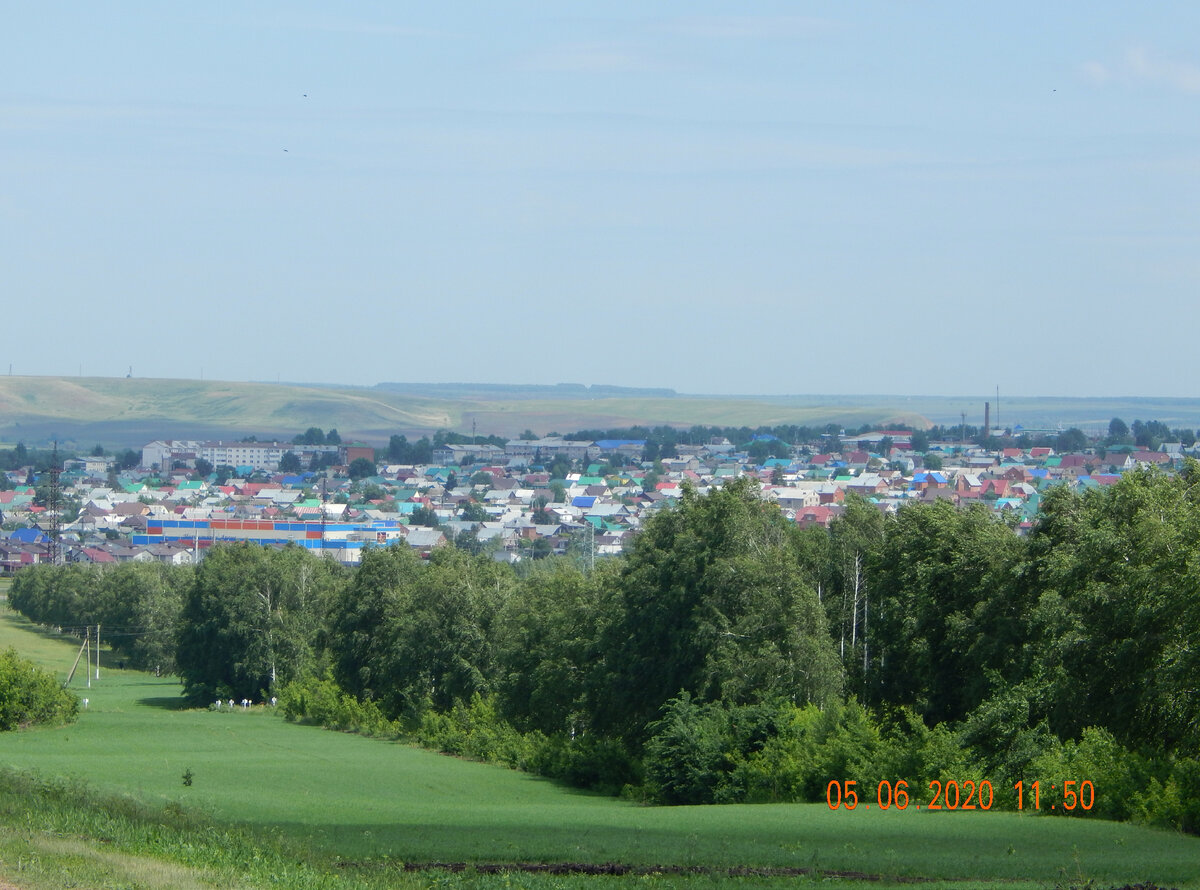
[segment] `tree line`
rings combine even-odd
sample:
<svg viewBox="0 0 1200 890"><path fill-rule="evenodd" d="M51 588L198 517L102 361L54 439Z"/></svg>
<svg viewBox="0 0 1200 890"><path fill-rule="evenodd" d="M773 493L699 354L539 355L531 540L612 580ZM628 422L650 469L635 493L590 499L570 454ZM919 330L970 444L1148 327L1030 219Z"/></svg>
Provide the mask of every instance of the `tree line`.
<svg viewBox="0 0 1200 890"><path fill-rule="evenodd" d="M214 547L195 569L35 567L16 575L9 603L36 621L61 625L101 623L117 631L108 637L130 664L176 670L191 702L277 696L293 718L372 732L403 732L425 743L664 803L824 799L829 781L989 781L998 790L1019 781L1091 780L1097 790L1096 814L1200 829L1200 470L1191 462L1178 476L1138 470L1111 487L1078 493L1062 486L1045 492L1035 527L1025 537L985 509L917 503L887 515L854 497L830 529L797 529L744 478L702 495L687 489L679 505L652 515L624 556L596 561L593 571L556 558L515 569L454 548L440 548L426 561L404 546L368 549L353 571L294 547L274 551L246 543Z"/></svg>

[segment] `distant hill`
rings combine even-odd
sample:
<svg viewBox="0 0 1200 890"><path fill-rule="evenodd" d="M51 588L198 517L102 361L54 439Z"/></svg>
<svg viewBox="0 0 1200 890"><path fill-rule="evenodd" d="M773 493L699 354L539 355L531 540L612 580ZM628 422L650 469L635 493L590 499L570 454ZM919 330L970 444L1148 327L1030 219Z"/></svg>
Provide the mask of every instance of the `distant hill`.
<svg viewBox="0 0 1200 890"><path fill-rule="evenodd" d="M385 438L393 431L435 429L457 423L442 405L419 398L381 393L365 388L334 387L165 379L25 377L0 377L0 438L32 444L52 437L83 447L99 442L108 445L140 445L154 438L202 438L253 435L288 438L312 426L338 429L343 436Z"/></svg>
<svg viewBox="0 0 1200 890"><path fill-rule="evenodd" d="M395 433L415 437L446 429L514 437L529 429L537 434L640 425L715 425L752 427L781 424L860 426L865 424L956 425L964 412L970 425L982 424L984 398L877 395L713 396L685 395L671 390L573 384L540 386L460 383L444 384L384 383L369 387L312 384L117 378L0 376L0 441L40 445L55 437L67 448L137 447L155 438L224 438L250 436L287 439L313 426L337 429L344 440L356 439L381 446ZM1200 400L1153 398L1084 399L1008 397L1000 405L1000 422L1048 429L1078 426L1089 432L1104 432L1111 418L1160 420L1172 427L1200 428Z"/></svg>
<svg viewBox="0 0 1200 890"><path fill-rule="evenodd" d="M645 388L608 385L561 383L550 385L520 385L481 383L401 383L386 382L377 384L373 388L387 391L444 398L478 397L511 399L532 398L570 398L589 399L615 397L669 398L678 395L675 390L667 388Z"/></svg>
<svg viewBox="0 0 1200 890"><path fill-rule="evenodd" d="M86 448L98 443L113 447L139 446L155 438L211 438L243 436L290 438L312 426L337 429L342 437L383 445L393 433L417 437L443 428L470 433L473 422L479 433L513 437L528 429L538 434L635 425L739 425L840 423L854 426L891 420L923 423L925 419L910 411L897 412L877 402L840 406L832 403L784 402L762 398L682 396L670 390L563 384L543 387L484 384L382 384L373 387L127 378L0 376L0 440L36 445L55 438L67 447Z"/></svg>

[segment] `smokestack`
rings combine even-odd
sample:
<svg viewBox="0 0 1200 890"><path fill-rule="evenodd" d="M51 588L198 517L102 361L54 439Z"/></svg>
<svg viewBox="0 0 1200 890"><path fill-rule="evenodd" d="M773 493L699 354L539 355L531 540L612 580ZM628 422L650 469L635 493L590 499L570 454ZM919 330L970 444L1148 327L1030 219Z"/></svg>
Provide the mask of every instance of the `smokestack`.
<svg viewBox="0 0 1200 890"><path fill-rule="evenodd" d="M985 437L990 436L991 425L990 420L990 402L985 402L984 434Z"/></svg>

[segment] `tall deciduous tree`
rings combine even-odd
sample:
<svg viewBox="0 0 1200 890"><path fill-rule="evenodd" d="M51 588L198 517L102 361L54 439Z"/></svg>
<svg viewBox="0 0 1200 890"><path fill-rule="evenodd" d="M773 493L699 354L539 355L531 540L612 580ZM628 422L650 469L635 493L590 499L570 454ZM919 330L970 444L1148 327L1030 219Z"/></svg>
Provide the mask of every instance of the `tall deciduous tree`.
<svg viewBox="0 0 1200 890"><path fill-rule="evenodd" d="M340 568L295 546L276 551L249 542L213 547L196 569L195 578L183 607L177 652L178 667L188 698L201 703L219 697L259 699L277 686L317 668L316 640L331 596L339 582Z"/></svg>
<svg viewBox="0 0 1200 890"><path fill-rule="evenodd" d="M1040 710L1061 737L1077 736L1086 725L1104 726L1125 744L1158 749L1200 745L1200 715L1196 690L1200 688L1200 532L1200 469L1192 462L1175 478L1149 469L1128 473L1113 487L1080 495L1059 489L1043 501L1041 517L1031 536L1022 578L1039 596L1030 674L1039 682L1036 699L1046 703Z"/></svg>
<svg viewBox="0 0 1200 890"><path fill-rule="evenodd" d="M863 689L870 702L913 706L931 723L960 720L988 694L990 672L1008 670L1013 650L1021 641L1021 609L1011 598L1022 543L1012 530L983 507L958 509L946 501L904 506L884 530L884 544L877 551L868 570L875 600L868 638L877 668L868 674Z"/></svg>
<svg viewBox="0 0 1200 890"><path fill-rule="evenodd" d="M511 571L486 557L474 557L456 548L438 548L425 566L407 546L369 549L352 582L338 598L333 610L330 644L336 678L341 686L359 697L376 700L390 717L417 715L426 702L444 710L476 693L488 692L495 650L494 619L512 584Z"/></svg>
<svg viewBox="0 0 1200 890"><path fill-rule="evenodd" d="M375 475L377 470L376 466L373 461L363 457L359 457L354 459L349 466L348 473L350 479L355 480L366 478Z"/></svg>
<svg viewBox="0 0 1200 890"><path fill-rule="evenodd" d="M794 530L775 506L761 499L754 480L738 479L703 497L687 488L679 508L657 513L637 536L620 581L622 616L612 625L603 646L609 677L595 717L603 730L644 738L647 725L658 717L661 706L683 690L702 700L727 700L735 704L780 696L798 702L823 701L840 691L840 676L820 604L802 569Z"/></svg>
<svg viewBox="0 0 1200 890"><path fill-rule="evenodd" d="M596 680L594 668L599 658L600 639L614 618L619 562L603 560L587 575L567 561L548 561L536 566L502 606L497 617L497 688L505 715L522 729L538 729L546 733L586 731L589 727L587 700Z"/></svg>
<svg viewBox="0 0 1200 890"><path fill-rule="evenodd" d="M96 601L94 620L107 628L106 641L123 657L128 657L132 667L154 670L158 673L176 673L176 640L185 592L191 584L194 570L187 566L167 566L160 563L130 562L96 574L93 581Z"/></svg>

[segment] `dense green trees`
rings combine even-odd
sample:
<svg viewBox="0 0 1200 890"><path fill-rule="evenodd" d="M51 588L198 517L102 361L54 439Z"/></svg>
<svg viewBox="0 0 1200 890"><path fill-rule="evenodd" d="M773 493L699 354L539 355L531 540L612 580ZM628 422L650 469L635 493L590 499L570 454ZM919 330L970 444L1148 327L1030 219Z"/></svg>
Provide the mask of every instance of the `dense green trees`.
<svg viewBox="0 0 1200 890"><path fill-rule="evenodd" d="M128 658L129 666L163 673L175 673L175 631L182 608L184 592L192 580L192 568L168 566L158 563L130 563L117 570L100 573L94 586L96 605L89 617L105 628L105 639L123 659Z"/></svg>
<svg viewBox="0 0 1200 890"><path fill-rule="evenodd" d="M686 489L680 508L660 512L647 522L627 557L620 581L620 615L605 634L602 647L608 676L595 718L602 729L638 739L668 700L684 690L698 697L742 703L780 696L796 702L825 702L840 692L840 677L820 603L802 568L796 530L785 521L777 508L759 498L754 481L742 478L704 497Z"/></svg>
<svg viewBox="0 0 1200 890"><path fill-rule="evenodd" d="M186 589L191 583L191 567L170 567L155 563L131 563L115 568L38 565L22 571L14 577L9 596L10 606L35 621L46 624L76 628L101 624L105 629L105 641L134 668L174 672L176 626Z"/></svg>
<svg viewBox="0 0 1200 890"><path fill-rule="evenodd" d="M351 480L358 480L376 475L377 469L373 461L362 457L353 459L348 468L348 475Z"/></svg>
<svg viewBox="0 0 1200 890"><path fill-rule="evenodd" d="M305 433L296 435L292 440L294 444L313 445L322 445L326 444L326 436L320 427L310 427Z"/></svg>
<svg viewBox="0 0 1200 890"><path fill-rule="evenodd" d="M42 624L64 626L91 624L94 611L89 593L93 585L92 576L85 567L73 565L56 566L49 564L38 564L21 571L14 576L8 599L11 608Z"/></svg>
<svg viewBox="0 0 1200 890"><path fill-rule="evenodd" d="M1118 445L1127 444L1130 440L1129 429L1126 423L1120 417L1113 417L1110 422L1108 428L1108 437L1106 441L1110 445Z"/></svg>
<svg viewBox="0 0 1200 890"><path fill-rule="evenodd" d="M1059 434L1056 439L1054 448L1060 452L1065 452L1080 451L1084 449L1088 446L1088 440L1086 434L1077 428L1070 428Z"/></svg>
<svg viewBox="0 0 1200 890"><path fill-rule="evenodd" d="M476 557L455 548L438 548L426 566L408 547L396 546L366 550L360 567L333 604L330 620L330 648L336 680L343 688L363 698L377 701L389 717L417 717L426 706L447 709L456 701L490 689L495 647L492 625L513 581L511 571L486 557Z"/></svg>
<svg viewBox="0 0 1200 890"><path fill-rule="evenodd" d="M399 672L396 644L396 625L407 612L422 568L419 558L406 547L368 548L352 580L338 594L331 607L329 640L334 674L341 688L360 698L376 700L394 716L402 712L408 703L406 694L393 683Z"/></svg>
<svg viewBox="0 0 1200 890"><path fill-rule="evenodd" d="M1131 472L1110 489L1081 495L1058 489L1044 500L1042 516L1030 538L1022 568L1024 586L1038 595L1038 608L1032 615L1034 651L1029 655L1031 681L1038 681L1038 698L1047 703L1041 712L1057 735L1074 738L1087 725L1103 726L1125 745L1198 749L1200 739L1200 603L1200 472L1192 462L1181 475L1172 477L1148 470Z"/></svg>
<svg viewBox="0 0 1200 890"><path fill-rule="evenodd" d="M426 561L406 547L370 548L352 574L297 548L214 547L195 571L131 565L105 571L74 566L34 567L16 575L9 602L37 621L68 626L104 623L115 646L136 663L170 669L173 657L192 699L256 697L299 681L282 695L292 715L380 732L406 726L424 740L477 756L493 756L582 783L618 789L627 782L660 802L819 799L831 778L989 779L997 789L1028 776L1083 775L1127 802L1104 813L1200 830L1200 487L1200 467L1189 463L1179 475L1132 471L1114 485L1080 494L1063 485L1043 491L1039 519L1025 537L985 509L954 509L948 502L914 503L890 515L853 496L831 529L797 529L745 479L704 494L688 489L679 504L649 516L628 553L585 571L566 559L524 563L520 571L456 548L439 548Z"/></svg>
<svg viewBox="0 0 1200 890"><path fill-rule="evenodd" d="M1013 574L1020 548L1019 539L983 506L959 510L945 500L911 509L905 507L888 524L869 560L868 581L875 607L866 635L869 657L860 688L870 703L911 706L931 724L960 720L984 699L995 672L1004 672L1012 661L1012 652L1021 642L1020 606L1012 597Z"/></svg>
<svg viewBox="0 0 1200 890"><path fill-rule="evenodd" d="M833 523L827 535L815 529L807 536L808 553L806 563L817 576L831 629L834 633L838 656L849 678L861 677L871 657L867 634L872 617L873 581L869 573L871 555L878 551L884 540L885 518L878 509L861 497L852 494L846 499L844 511Z"/></svg>
<svg viewBox="0 0 1200 890"><path fill-rule="evenodd" d="M619 561L611 560L598 563L595 570L587 575L568 562L541 563L507 598L497 616L497 671L495 687L501 700L504 716L522 730L577 733L591 728L591 704L601 675L596 669L602 655L602 642L618 613Z"/></svg>
<svg viewBox="0 0 1200 890"><path fill-rule="evenodd" d="M329 602L338 585L339 566L294 546L275 551L253 544L243 543L212 548L198 567L184 603L178 626L177 663L187 697L196 702L209 702L215 697L260 700L270 695L268 690L321 667L318 639L326 623Z"/></svg>
<svg viewBox="0 0 1200 890"><path fill-rule="evenodd" d="M389 462L403 464L427 463L431 461L433 446L428 437L423 437L415 443L409 443L405 435L391 435L385 454L386 458Z"/></svg>

